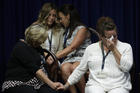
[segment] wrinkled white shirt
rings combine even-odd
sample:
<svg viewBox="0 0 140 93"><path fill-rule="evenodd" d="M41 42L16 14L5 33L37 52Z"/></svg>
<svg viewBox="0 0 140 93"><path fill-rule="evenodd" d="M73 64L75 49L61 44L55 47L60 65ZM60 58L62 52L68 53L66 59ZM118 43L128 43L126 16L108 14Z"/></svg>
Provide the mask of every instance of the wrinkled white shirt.
<svg viewBox="0 0 140 93"><path fill-rule="evenodd" d="M98 85L102 87L107 91L117 87L123 87L129 90L133 87L132 86L130 80L129 70L131 69L133 62L133 55L131 45L127 43L124 43L118 40L116 47L122 56L121 57L120 61L120 65L118 65L112 52L109 53L105 60L105 64L102 73L101 72L102 61L103 57L102 55L102 51L100 47L99 42L92 44L86 48L85 52L80 64L74 71L70 76L68 79L68 81L70 85L74 84L79 81L82 75L89 69L89 73L90 72L88 80L86 86L94 86ZM103 74L103 77L100 77L100 74ZM106 56L106 51L104 51L104 52Z"/></svg>

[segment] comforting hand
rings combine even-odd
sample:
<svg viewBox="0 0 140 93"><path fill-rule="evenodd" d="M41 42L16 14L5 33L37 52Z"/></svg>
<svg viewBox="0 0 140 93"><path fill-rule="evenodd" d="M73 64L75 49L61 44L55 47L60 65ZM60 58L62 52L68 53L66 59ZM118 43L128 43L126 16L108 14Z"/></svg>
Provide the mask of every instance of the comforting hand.
<svg viewBox="0 0 140 93"><path fill-rule="evenodd" d="M64 86L64 85L57 87L57 90L66 90Z"/></svg>
<svg viewBox="0 0 140 93"><path fill-rule="evenodd" d="M70 86L68 82L66 82L66 84L57 88L57 90L67 90L69 87Z"/></svg>
<svg viewBox="0 0 140 93"><path fill-rule="evenodd" d="M58 90L59 87L63 87L63 84L59 82L54 82L50 87L55 90Z"/></svg>

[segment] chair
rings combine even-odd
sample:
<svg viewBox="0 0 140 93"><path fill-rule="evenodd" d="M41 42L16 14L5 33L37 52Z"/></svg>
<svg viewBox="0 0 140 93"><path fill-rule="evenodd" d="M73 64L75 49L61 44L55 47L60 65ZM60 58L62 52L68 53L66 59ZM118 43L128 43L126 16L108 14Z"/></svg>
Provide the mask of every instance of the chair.
<svg viewBox="0 0 140 93"><path fill-rule="evenodd" d="M90 27L88 27L88 31L89 31L91 35L91 39L92 43L94 43L100 40L100 36L98 32L94 29Z"/></svg>
<svg viewBox="0 0 140 93"><path fill-rule="evenodd" d="M44 66L48 73L49 78L53 81L58 81L60 77L59 78L60 74L60 70L58 60L54 53L51 52L51 51L44 49L43 48L44 53L46 53L47 54L45 58L46 61L50 55L52 57L54 61L53 64L49 65L48 64L44 64Z"/></svg>

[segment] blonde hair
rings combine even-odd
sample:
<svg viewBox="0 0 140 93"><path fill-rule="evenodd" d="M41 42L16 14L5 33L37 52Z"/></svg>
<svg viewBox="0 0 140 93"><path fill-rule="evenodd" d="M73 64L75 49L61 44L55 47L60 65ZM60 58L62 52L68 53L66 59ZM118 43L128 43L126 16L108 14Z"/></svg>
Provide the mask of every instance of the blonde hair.
<svg viewBox="0 0 140 93"><path fill-rule="evenodd" d="M43 5L39 13L38 20L38 21L44 25L46 25L46 21L44 21L48 18L50 11L54 9L55 10L56 10L56 6L52 3L47 3L43 4Z"/></svg>
<svg viewBox="0 0 140 93"><path fill-rule="evenodd" d="M44 43L48 36L47 32L43 26L39 25L32 25L28 27L25 31L25 39L28 44L34 47L38 47L39 46L43 43Z"/></svg>
<svg viewBox="0 0 140 93"><path fill-rule="evenodd" d="M47 25L46 21L47 19L51 10L53 10L53 9L56 10L56 12L57 12L57 9L56 7L55 4L52 3L45 3L45 4L44 3L40 11L38 16L38 22L39 22L39 24L44 25L46 30L49 30L51 28ZM51 27L52 27L53 34L56 35L57 32L59 32L61 30L61 25L55 22L55 20ZM56 16L57 16L57 13L56 13ZM57 18L57 17L56 18Z"/></svg>

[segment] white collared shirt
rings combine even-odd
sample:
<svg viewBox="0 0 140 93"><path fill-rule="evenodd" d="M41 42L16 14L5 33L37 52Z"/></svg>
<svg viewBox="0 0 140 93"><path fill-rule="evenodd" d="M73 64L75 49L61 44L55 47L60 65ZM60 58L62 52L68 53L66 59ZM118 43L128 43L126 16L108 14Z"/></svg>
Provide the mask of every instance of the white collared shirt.
<svg viewBox="0 0 140 93"><path fill-rule="evenodd" d="M99 42L92 44L86 48L84 55L80 63L80 64L74 71L70 76L68 79L68 81L70 84L71 85L79 81L79 80L84 73L89 69L90 75L89 73L89 78L87 83L86 86L94 86L98 85L101 86L107 91L117 87L123 87L129 90L132 88L130 80L129 70L131 69L133 62L133 56L132 49L129 43L124 43L118 40L116 47L122 56L121 57L120 61L120 65L118 65L112 52L109 53L105 60L105 63L103 71L101 73L102 58L103 60L102 52L100 47ZM107 53L104 50L105 54Z"/></svg>

